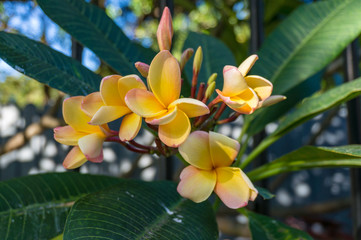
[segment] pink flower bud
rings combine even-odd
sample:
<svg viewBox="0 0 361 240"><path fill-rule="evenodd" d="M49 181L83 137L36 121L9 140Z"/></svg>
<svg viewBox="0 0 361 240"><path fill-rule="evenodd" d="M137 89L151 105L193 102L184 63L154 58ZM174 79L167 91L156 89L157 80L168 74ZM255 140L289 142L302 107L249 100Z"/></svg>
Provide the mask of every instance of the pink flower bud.
<svg viewBox="0 0 361 240"><path fill-rule="evenodd" d="M142 62L137 62L136 61L135 66L140 73L143 77L147 78L149 70L150 65L149 67L149 65Z"/></svg>
<svg viewBox="0 0 361 240"><path fill-rule="evenodd" d="M187 48L189 49L184 50L181 56L180 65L181 72L183 70L185 65L192 56L194 52L195 51L191 48Z"/></svg>
<svg viewBox="0 0 361 240"><path fill-rule="evenodd" d="M170 11L168 7L165 7L158 27L157 34L157 39L160 51L165 50L170 50L172 42L173 33L172 18Z"/></svg>

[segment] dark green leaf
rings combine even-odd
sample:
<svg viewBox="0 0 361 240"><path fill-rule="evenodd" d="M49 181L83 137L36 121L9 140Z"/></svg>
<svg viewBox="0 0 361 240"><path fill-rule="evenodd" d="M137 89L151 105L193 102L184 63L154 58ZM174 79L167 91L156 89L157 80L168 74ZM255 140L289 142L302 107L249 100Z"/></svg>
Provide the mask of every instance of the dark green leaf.
<svg viewBox="0 0 361 240"><path fill-rule="evenodd" d="M123 75L134 74L138 73L133 64L137 61L141 61L149 64L155 54L152 50L143 47L129 40L128 38L110 18L106 15L104 11L92 4L90 4L83 0L37 0L37 3L50 18L81 43L90 49L116 71Z"/></svg>
<svg viewBox="0 0 361 240"><path fill-rule="evenodd" d="M266 216L262 215L249 211L247 211L247 215L249 220L249 225L251 232L253 240L281 240L279 239L286 240L313 240L307 233L297 229L291 227L281 222Z"/></svg>
<svg viewBox="0 0 361 240"><path fill-rule="evenodd" d="M260 196L265 200L271 199L276 196L270 192L266 189L261 187L256 186L256 190L257 189Z"/></svg>
<svg viewBox="0 0 361 240"><path fill-rule="evenodd" d="M177 193L175 184L170 182L154 182L150 183L133 181L126 181L116 186L104 191L89 195L77 201L72 208L66 223L64 235L64 240L71 240L79 238L90 239L127 239L131 240L140 239L149 239L166 240L170 239L179 240L195 240L200 239L209 240L218 238L218 232L214 214L212 208L208 202L199 203L199 204L184 199Z"/></svg>
<svg viewBox="0 0 361 240"><path fill-rule="evenodd" d="M120 182L119 179L103 176L81 175L82 174L67 172L69 173L60 173L42 174L23 177L6 181L0 182L0 239L5 240L20 240L25 239L34 240L49 239L62 233L69 210L76 200L88 194Z"/></svg>
<svg viewBox="0 0 361 240"><path fill-rule="evenodd" d="M285 172L321 167L361 167L361 146L357 145L346 145L348 146L332 147L320 147L306 146L285 155L280 158L251 171L246 174L254 181L265 178Z"/></svg>
<svg viewBox="0 0 361 240"><path fill-rule="evenodd" d="M0 32L0 57L11 66L18 71L41 82L71 95L85 95L95 91L98 91L101 78L100 76L87 69L75 60L60 53L41 43L29 39L23 36L18 35L5 32Z"/></svg>

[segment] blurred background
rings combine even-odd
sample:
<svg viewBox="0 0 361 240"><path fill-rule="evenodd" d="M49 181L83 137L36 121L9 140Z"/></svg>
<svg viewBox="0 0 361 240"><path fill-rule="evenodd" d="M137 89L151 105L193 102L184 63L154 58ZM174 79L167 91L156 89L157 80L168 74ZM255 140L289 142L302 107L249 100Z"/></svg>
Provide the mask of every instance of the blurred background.
<svg viewBox="0 0 361 240"><path fill-rule="evenodd" d="M61 104L66 95L25 76L9 66L0 59L0 181L35 173L66 171L61 164L70 148L53 141L53 128L63 124L61 113ZM350 182L348 169L314 169L275 177L267 182L267 188L276 195L274 199L260 202L268 207L262 212L277 218L294 227L308 231L316 239L352 239L350 204ZM202 32L216 37L225 43L231 50L238 64L242 62L249 54L255 52L251 48L250 2L231 0L202 0L198 1L182 0L173 0L173 22L175 35L173 45L174 56L179 57L188 31ZM30 0L14 1L0 0L0 30L19 33L35 40L40 41L69 56L74 56L74 45L78 54L77 59L88 68L103 76L112 74L113 70L104 63L90 50L79 45L63 30L48 18L37 5L35 1ZM305 144L326 146L343 145L347 144L347 133L346 124L347 110L345 105L318 116L294 130L268 149L266 159L270 161ZM116 23L129 38L157 51L156 32L161 11L160 1L142 0L93 0L89 2L103 9ZM121 177L139 178L147 181L166 178L165 166L167 159L159 159L155 156L139 155L128 151L118 144L106 143L104 149L104 163L100 164L87 163L78 170L83 173L103 174ZM258 13L262 22L261 38L265 37L296 8L313 1L289 0L264 0ZM248 239L247 218L222 207L218 217L218 222L223 239ZM323 91L343 81L341 58L337 59L324 70L322 81L307 82L314 91ZM234 123L221 126L218 131L236 139L239 136L243 122L241 118ZM142 132L136 139L145 144L151 144L153 139L150 133ZM182 166L175 164L172 168L175 181ZM272 132L277 126L277 122L267 125L266 133Z"/></svg>

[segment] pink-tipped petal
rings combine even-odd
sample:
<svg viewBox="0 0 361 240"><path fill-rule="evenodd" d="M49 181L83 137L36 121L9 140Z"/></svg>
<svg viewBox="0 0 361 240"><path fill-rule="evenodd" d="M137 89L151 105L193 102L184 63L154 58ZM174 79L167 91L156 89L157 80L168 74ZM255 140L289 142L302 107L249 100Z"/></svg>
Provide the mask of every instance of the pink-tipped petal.
<svg viewBox="0 0 361 240"><path fill-rule="evenodd" d="M131 89L126 95L125 100L127 105L130 109L133 112L141 116L142 117L149 118L154 117L167 112L167 110L156 98L153 93L150 92L142 89Z"/></svg>
<svg viewBox="0 0 361 240"><path fill-rule="evenodd" d="M100 89L100 93L104 103L107 105L113 106L120 105L124 105L124 101L120 96L118 90L118 80L123 77L119 75L113 75L105 77L104 77L101 82Z"/></svg>
<svg viewBox="0 0 361 240"><path fill-rule="evenodd" d="M238 70L243 74L241 75L246 76L255 63L258 59L258 56L256 55L252 55L250 56L245 60L244 60L238 68Z"/></svg>
<svg viewBox="0 0 361 240"><path fill-rule="evenodd" d="M226 136L215 132L210 131L209 134L209 144L210 154L212 159L213 165L215 168L222 167L227 167L231 165L236 157L238 153L240 146L240 145L237 141Z"/></svg>
<svg viewBox="0 0 361 240"><path fill-rule="evenodd" d="M88 116L91 118L92 118L94 114L98 111L100 107L104 105L103 101L101 97L100 92L94 92L84 97L83 102L82 100L81 108L86 114Z"/></svg>
<svg viewBox="0 0 361 240"><path fill-rule="evenodd" d="M190 98L182 98L176 100L169 105L169 108L176 106L181 110L190 118L201 116L209 113L209 110L207 106L202 102L198 100Z"/></svg>
<svg viewBox="0 0 361 240"><path fill-rule="evenodd" d="M135 88L143 89L145 90L147 89L145 85L141 79L136 75L130 75L122 77L118 81L118 91L121 99L124 103L125 106L125 100L124 100L127 93L131 90Z"/></svg>
<svg viewBox="0 0 361 240"><path fill-rule="evenodd" d="M91 122L89 123L96 125L101 125L115 120L118 119L131 112L129 108L125 106L102 106L96 113L91 120Z"/></svg>
<svg viewBox="0 0 361 240"><path fill-rule="evenodd" d="M146 118L146 122L153 125L162 125L167 124L172 121L176 117L178 109L176 108L178 107L173 107L173 108L166 110L168 111L161 114L151 118Z"/></svg>
<svg viewBox="0 0 361 240"><path fill-rule="evenodd" d="M268 98L271 94L272 93L273 87L272 83L266 79L262 77L254 75L250 75L245 78L247 85L255 91L259 98L259 100L264 100Z"/></svg>
<svg viewBox="0 0 361 240"><path fill-rule="evenodd" d="M210 153L209 142L209 133L202 131L195 131L190 134L184 143L179 146L179 152L184 159L186 161L190 164L198 168L205 170L209 170L213 169L213 166Z"/></svg>
<svg viewBox="0 0 361 240"><path fill-rule="evenodd" d="M241 102L242 101L236 102L231 100L231 97L225 96L220 90L216 89L216 91L219 96L222 102L223 101L228 106L233 109L236 109L241 107L245 105L246 103L245 101Z"/></svg>
<svg viewBox="0 0 361 240"><path fill-rule="evenodd" d="M93 133L83 137L79 139L78 143L80 149L88 160L94 162L102 162L103 158L103 145L102 147L105 137L102 135L97 133Z"/></svg>
<svg viewBox="0 0 361 240"><path fill-rule="evenodd" d="M254 200L254 195L253 191L249 186L247 181L246 181L241 173L241 169L237 168L225 167L216 169L217 178L217 182L215 188L215 192L220 198L225 205L230 208L235 209L243 207L247 205L249 200L251 200L251 195Z"/></svg>
<svg viewBox="0 0 361 240"><path fill-rule="evenodd" d="M206 171L208 170L202 170L192 166L186 166L181 173L180 178L181 180L177 188L178 193L185 198L187 198L197 203L204 201L210 196L216 184L216 175L214 170Z"/></svg>
<svg viewBox="0 0 361 240"><path fill-rule="evenodd" d="M181 74L179 65L178 61L174 58L170 52L165 49L157 54L151 63L149 71L148 79L148 83L152 92L153 92L158 101L162 103L166 108L174 101L178 99L180 95L181 85Z"/></svg>
<svg viewBox="0 0 361 240"><path fill-rule="evenodd" d="M160 51L161 50L170 50L172 41L173 33L172 17L170 11L168 7L165 7L163 11L161 19L158 27L157 34L157 39Z"/></svg>
<svg viewBox="0 0 361 240"><path fill-rule="evenodd" d="M77 168L84 164L87 160L83 153L80 150L78 146L76 146L72 148L72 149L67 155L63 162L63 166L67 169L72 169Z"/></svg>
<svg viewBox="0 0 361 240"><path fill-rule="evenodd" d="M158 134L161 141L165 144L170 147L177 147L185 141L189 134L191 130L191 127L189 119L185 113L179 110L175 118L169 123L164 125L160 125L159 127Z"/></svg>
<svg viewBox="0 0 361 240"><path fill-rule="evenodd" d="M240 72L236 67L227 65L228 66L225 66L223 70L224 82L223 89L222 91L224 95L229 97L237 95L244 91L244 90L248 88L247 84L244 78Z"/></svg>
<svg viewBox="0 0 361 240"><path fill-rule="evenodd" d="M142 123L142 118L138 115L134 113L132 113L123 117L121 125L119 131L119 137L121 141L129 141L135 138L137 135L141 127Z"/></svg>
<svg viewBox="0 0 361 240"><path fill-rule="evenodd" d="M76 131L75 129L70 126L66 126L62 127L58 127L54 129L54 139L58 142L63 144L68 145L74 146L78 144L78 140L82 137L86 135L87 135L87 133L81 132Z"/></svg>

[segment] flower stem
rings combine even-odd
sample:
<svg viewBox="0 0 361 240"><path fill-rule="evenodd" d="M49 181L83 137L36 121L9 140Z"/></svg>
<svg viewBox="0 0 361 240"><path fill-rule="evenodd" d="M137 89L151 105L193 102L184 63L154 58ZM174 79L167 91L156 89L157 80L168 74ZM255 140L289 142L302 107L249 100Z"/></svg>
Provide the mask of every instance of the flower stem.
<svg viewBox="0 0 361 240"><path fill-rule="evenodd" d="M128 149L128 150L139 153L147 154L151 153L151 149L139 149L133 146L128 143L124 142L119 139L119 137L110 137L106 138L106 141L111 142L116 142L122 145Z"/></svg>
<svg viewBox="0 0 361 240"><path fill-rule="evenodd" d="M217 121L220 117L224 111L226 107L226 104L224 103L222 103L220 108L218 110L214 116L214 121Z"/></svg>
<svg viewBox="0 0 361 240"><path fill-rule="evenodd" d="M198 77L198 73L193 70L192 86L191 87L191 98L195 98L195 96L197 88Z"/></svg>
<svg viewBox="0 0 361 240"><path fill-rule="evenodd" d="M229 117L225 119L219 120L217 122L218 125L232 122L236 120L241 114L237 112L236 113L232 113L234 114Z"/></svg>
<svg viewBox="0 0 361 240"><path fill-rule="evenodd" d="M202 100L204 98L205 92L205 83L201 82L203 83L200 83L200 86L198 91L197 98L198 100Z"/></svg>

